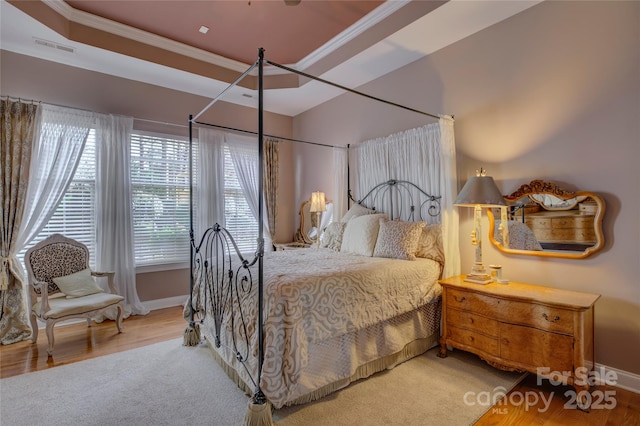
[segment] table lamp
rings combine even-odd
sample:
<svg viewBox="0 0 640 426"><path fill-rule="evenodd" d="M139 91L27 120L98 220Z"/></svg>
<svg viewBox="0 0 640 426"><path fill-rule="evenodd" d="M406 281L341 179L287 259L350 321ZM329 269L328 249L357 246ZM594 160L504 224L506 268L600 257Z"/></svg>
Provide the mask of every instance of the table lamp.
<svg viewBox="0 0 640 426"><path fill-rule="evenodd" d="M320 227L322 212L327 211L326 205L325 194L324 192L316 191L317 192L312 192L310 209L310 213L314 213L316 216L316 244L319 248L320 243L321 225Z"/></svg>
<svg viewBox="0 0 640 426"><path fill-rule="evenodd" d="M492 177L486 175L486 171L481 168L474 177L469 178L462 189L453 205L474 208L474 229L471 234L472 243L475 247L475 261L471 272L466 276L465 281L481 284L486 284L493 281L490 275L485 268L482 261L482 253L481 242L482 238L481 229L481 221L482 207L492 208L505 206L506 204Z"/></svg>

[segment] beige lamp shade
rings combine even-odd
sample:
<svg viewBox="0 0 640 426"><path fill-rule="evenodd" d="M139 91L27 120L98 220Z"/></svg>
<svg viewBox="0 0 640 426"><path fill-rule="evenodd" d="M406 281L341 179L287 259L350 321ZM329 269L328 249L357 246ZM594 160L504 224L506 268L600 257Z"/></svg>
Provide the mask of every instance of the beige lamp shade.
<svg viewBox="0 0 640 426"><path fill-rule="evenodd" d="M325 193L318 191L316 192L312 192L310 210L310 212L323 212L327 210L326 206Z"/></svg>

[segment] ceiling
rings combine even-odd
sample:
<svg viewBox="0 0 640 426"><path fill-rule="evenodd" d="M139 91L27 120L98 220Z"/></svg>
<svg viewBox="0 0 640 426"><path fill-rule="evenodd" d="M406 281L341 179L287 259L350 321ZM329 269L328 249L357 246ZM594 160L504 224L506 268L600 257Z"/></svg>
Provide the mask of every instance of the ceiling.
<svg viewBox="0 0 640 426"><path fill-rule="evenodd" d="M230 0L226 1L180 0L147 1L57 0L41 1L1 0L0 47L5 50L212 98L217 96L256 61L258 48L265 48L265 58L346 86L355 88L537 4L539 0L502 1L482 0L420 1L399 0L381 1L332 1L302 0L296 5L287 5L284 0ZM300 77L269 65L265 69L265 110L293 116L341 94L342 90ZM224 101L255 107L257 79L255 69L224 95ZM209 32L200 32L201 25L207 27Z"/></svg>

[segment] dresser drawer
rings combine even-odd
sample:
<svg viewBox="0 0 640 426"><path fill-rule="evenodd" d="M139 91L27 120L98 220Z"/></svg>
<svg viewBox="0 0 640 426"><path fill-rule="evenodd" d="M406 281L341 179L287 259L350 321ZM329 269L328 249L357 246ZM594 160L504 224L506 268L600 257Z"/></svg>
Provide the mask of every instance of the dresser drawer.
<svg viewBox="0 0 640 426"><path fill-rule="evenodd" d="M530 228L533 230L538 229L550 229L552 226L551 222L551 218L544 218L530 217L525 219L525 224Z"/></svg>
<svg viewBox="0 0 640 426"><path fill-rule="evenodd" d="M447 340L454 344L456 343L475 349L482 351L495 356L499 356L499 350L498 339L482 335L473 331L460 328L453 326L447 326Z"/></svg>
<svg viewBox="0 0 640 426"><path fill-rule="evenodd" d="M448 324L458 327L479 332L489 336L498 337L498 323L496 320L485 317L466 311L455 309L448 309L446 312L446 320Z"/></svg>
<svg viewBox="0 0 640 426"><path fill-rule="evenodd" d="M496 320L525 325L566 334L573 334L573 328L574 320L572 311L549 307L532 303L501 299L497 297L475 293L457 289L447 288L446 302L448 307L471 312Z"/></svg>
<svg viewBox="0 0 640 426"><path fill-rule="evenodd" d="M507 360L523 363L530 366L529 371L535 371L539 367L547 367L554 371L573 371L573 337L539 330L529 327L500 323L499 328L499 336L500 358Z"/></svg>

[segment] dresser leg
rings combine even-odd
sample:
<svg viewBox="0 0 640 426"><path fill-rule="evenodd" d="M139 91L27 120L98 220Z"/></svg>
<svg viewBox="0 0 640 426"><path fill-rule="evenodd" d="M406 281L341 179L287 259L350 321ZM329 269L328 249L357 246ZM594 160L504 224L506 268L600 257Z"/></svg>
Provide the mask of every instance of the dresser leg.
<svg viewBox="0 0 640 426"><path fill-rule="evenodd" d="M441 338L440 341L440 347L439 351L437 355L440 358L446 358L447 356L447 349L446 344L443 338Z"/></svg>
<svg viewBox="0 0 640 426"><path fill-rule="evenodd" d="M575 386L574 384L574 389L576 393L576 405L579 410L589 414L592 400L591 394L589 392L589 386Z"/></svg>

